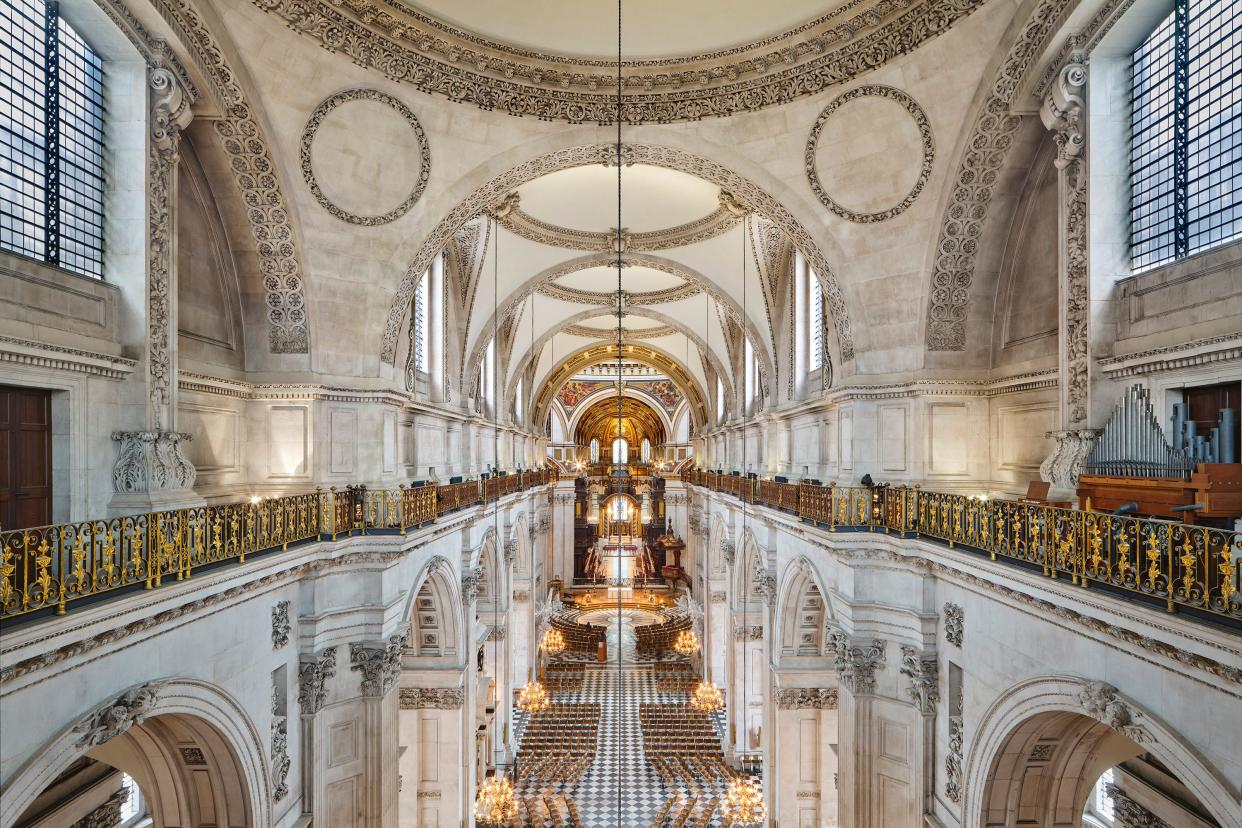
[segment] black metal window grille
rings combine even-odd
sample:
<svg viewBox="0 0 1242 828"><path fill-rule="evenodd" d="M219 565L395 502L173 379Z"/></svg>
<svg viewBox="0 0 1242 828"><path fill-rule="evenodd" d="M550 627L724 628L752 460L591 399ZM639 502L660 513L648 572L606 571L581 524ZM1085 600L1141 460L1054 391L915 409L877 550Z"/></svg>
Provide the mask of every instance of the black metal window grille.
<svg viewBox="0 0 1242 828"><path fill-rule="evenodd" d="M1165 264L1242 236L1242 209L1238 203L1242 190L1242 0L1175 0L1175 9L1133 53L1130 96L1131 102L1130 184L1131 188L1130 248L1132 269L1137 272Z"/></svg>
<svg viewBox="0 0 1242 828"><path fill-rule="evenodd" d="M103 128L104 120L102 60L60 16L56 0L7 0L0 4L0 148L0 247L92 277L102 276L103 238Z"/></svg>

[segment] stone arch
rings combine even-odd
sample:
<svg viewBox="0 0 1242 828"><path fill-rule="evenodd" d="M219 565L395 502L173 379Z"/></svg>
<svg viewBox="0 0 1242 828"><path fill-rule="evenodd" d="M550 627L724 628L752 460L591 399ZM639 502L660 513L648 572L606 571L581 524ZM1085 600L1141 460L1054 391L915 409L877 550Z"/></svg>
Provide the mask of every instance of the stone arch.
<svg viewBox="0 0 1242 828"><path fill-rule="evenodd" d="M456 230L520 185L551 172L590 164L607 163L616 156L616 145L592 143L555 149L501 170L465 195L427 235L402 277L394 294L384 327L380 356L382 363L393 364L402 321L408 310L418 279L436 255L445 247ZM843 359L852 360L854 353L853 331L842 290L831 267L816 241L799 220L775 198L749 178L714 160L682 148L664 144L630 143L623 146L623 164L639 163L679 170L699 177L735 194L755 212L773 222L809 260L823 284L825 299L830 309ZM772 191L784 191L781 187L773 186Z"/></svg>
<svg viewBox="0 0 1242 828"><path fill-rule="evenodd" d="M827 628L833 618L827 590L815 567L806 556L799 556L786 570L784 579L779 589L774 622L773 640L779 657L824 657L829 655Z"/></svg>
<svg viewBox="0 0 1242 828"><path fill-rule="evenodd" d="M482 618L483 613L491 613L494 609L503 612L507 604L504 597L508 582L507 569L503 564L500 535L494 526L489 525L477 549L477 553L471 565L477 576L476 610Z"/></svg>
<svg viewBox="0 0 1242 828"><path fill-rule="evenodd" d="M437 554L425 564L415 579L406 613L410 626L409 647L415 657L445 658L457 661L463 652L463 624L459 609L461 603L459 590L452 577L452 566L446 558Z"/></svg>
<svg viewBox="0 0 1242 828"><path fill-rule="evenodd" d="M966 736L970 747L964 764L962 824L966 826L1015 826L1019 800L1026 807L1021 824L1052 825L1052 817L1066 817L1069 824L1077 824L1091 787L1105 769L1144 751L1153 755L1181 781L1222 826L1242 827L1232 787L1204 762L1197 751L1161 721L1107 684L1069 676L1048 676L1023 681L1001 694ZM1048 761L1036 769L1031 758L1036 745L1044 745L1036 755L1049 755ZM1032 791L1043 793L1042 802L1031 801Z"/></svg>
<svg viewBox="0 0 1242 828"><path fill-rule="evenodd" d="M0 806L0 824L13 825L39 794L82 755L89 755L116 767L134 777L156 817L156 824L206 824L213 822L240 827L270 825L272 788L262 738L244 707L222 689L197 679L178 678L134 685L120 695L109 698L64 730L5 784L5 795ZM189 769L183 747L201 751L206 784Z"/></svg>
<svg viewBox="0 0 1242 828"><path fill-rule="evenodd" d="M753 530L747 527L740 534L740 546L734 561L732 586L736 607L741 611L752 611L756 609L755 604L763 604L765 597L765 586L763 582L767 571L766 556L758 545Z"/></svg>
<svg viewBox="0 0 1242 828"><path fill-rule="evenodd" d="M711 528L706 549L707 562L713 575L723 574L728 572L731 565L730 557L736 555L735 542L731 535L728 525L723 516L718 513L711 517ZM734 547L732 552L728 547Z"/></svg>

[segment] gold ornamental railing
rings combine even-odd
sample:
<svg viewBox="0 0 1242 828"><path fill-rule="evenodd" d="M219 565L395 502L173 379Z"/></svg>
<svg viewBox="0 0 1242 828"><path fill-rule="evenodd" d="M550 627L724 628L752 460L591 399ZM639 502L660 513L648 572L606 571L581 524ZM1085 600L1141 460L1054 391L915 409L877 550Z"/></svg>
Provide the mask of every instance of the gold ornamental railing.
<svg viewBox="0 0 1242 828"><path fill-rule="evenodd" d="M1019 562L1040 569L1047 577L1066 580L1080 587L1104 587L1162 602L1169 613L1182 608L1242 622L1242 597L1239 593L1239 561L1242 557L1242 533L1223 529L1017 502L934 492L903 486L856 487L767 481L694 469L682 478L691 484L730 494L744 501L788 512L830 531L880 531L944 542L950 547L986 553L994 560Z"/></svg>
<svg viewBox="0 0 1242 828"><path fill-rule="evenodd" d="M229 561L243 563L249 555L287 548L290 544L362 533L405 532L431 522L441 516L554 481L551 471L543 470L442 486L431 484L372 490L359 486L218 505L0 532L0 620L9 620L45 609L62 615L72 606L127 588L155 589L168 580L183 580L202 567Z"/></svg>

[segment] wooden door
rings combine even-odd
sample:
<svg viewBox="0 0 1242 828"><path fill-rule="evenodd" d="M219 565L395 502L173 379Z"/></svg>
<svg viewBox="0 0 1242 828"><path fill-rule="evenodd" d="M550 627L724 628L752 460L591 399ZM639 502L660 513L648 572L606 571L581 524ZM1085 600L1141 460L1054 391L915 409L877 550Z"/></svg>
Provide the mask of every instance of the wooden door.
<svg viewBox="0 0 1242 828"><path fill-rule="evenodd" d="M0 386L0 528L7 530L46 525L52 522L52 464L51 393L45 390Z"/></svg>

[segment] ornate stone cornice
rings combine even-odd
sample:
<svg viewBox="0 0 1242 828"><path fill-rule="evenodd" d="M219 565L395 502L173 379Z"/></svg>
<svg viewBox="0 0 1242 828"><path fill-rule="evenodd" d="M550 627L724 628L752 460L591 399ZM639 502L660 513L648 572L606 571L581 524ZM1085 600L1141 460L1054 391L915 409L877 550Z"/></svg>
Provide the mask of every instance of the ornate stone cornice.
<svg viewBox="0 0 1242 828"><path fill-rule="evenodd" d="M677 330L671 326L657 326L652 328L631 329L622 327L621 336L622 340L653 339L676 334ZM593 339L616 339L617 333L616 329L597 328L588 326L576 325L569 325L560 330L562 334Z"/></svg>
<svg viewBox="0 0 1242 828"><path fill-rule="evenodd" d="M835 667L840 675L841 681L853 695L868 695L874 693L876 687L875 672L884 666L886 642L880 639L875 639L869 642L851 643L843 633L835 632L830 635L835 652Z"/></svg>
<svg viewBox="0 0 1242 828"><path fill-rule="evenodd" d="M350 647L351 671L361 673L361 688L363 696L375 698L385 696L395 685L401 666L401 655L407 644L409 632L407 631L399 635L390 636L385 644L370 645L363 643L351 643Z"/></svg>
<svg viewBox="0 0 1242 828"><path fill-rule="evenodd" d="M401 709L431 709L452 710L459 709L463 706L465 699L465 691L461 688L415 688L401 687L399 691L399 705Z"/></svg>
<svg viewBox="0 0 1242 828"><path fill-rule="evenodd" d="M1233 333L1099 359L1098 364L1105 375L1114 380L1130 377L1186 368L1226 361L1242 360L1242 334Z"/></svg>
<svg viewBox="0 0 1242 828"><path fill-rule="evenodd" d="M953 194L943 214L928 298L926 349L932 351L965 351L967 311L981 236L1000 172L1007 158L1022 118L1010 111L1014 94L1053 28L1060 22L1071 0L1042 0L1021 30L1000 67L988 95L979 108L971 132L963 143L965 148L951 190Z"/></svg>
<svg viewBox="0 0 1242 828"><path fill-rule="evenodd" d="M547 120L611 123L615 117L614 62L540 53L493 42L447 25L394 0L252 0L325 48L398 81L408 82L424 91L488 109ZM749 44L704 54L665 59L623 62L624 85L628 92L621 115L626 123L666 123L729 115L776 105L819 92L883 65L941 33L982 4L983 0L853 0L790 31Z"/></svg>
<svg viewBox="0 0 1242 828"><path fill-rule="evenodd" d="M930 123L922 108L905 92L887 85L872 84L854 88L837 97L822 110L812 127L804 153L804 164L810 187L822 204L837 216L855 223L874 223L884 221L900 214L910 207L920 194L931 173L935 158L935 145ZM922 147L922 155L920 172L910 192L897 204L884 210L868 213L856 212L841 206L826 192L819 178L817 167L818 138L826 121L845 103L862 97L877 97L893 101L904 108L912 117L919 131Z"/></svg>
<svg viewBox="0 0 1242 828"><path fill-rule="evenodd" d="M337 653L336 647L330 647L314 656L303 656L299 664L299 681L298 702L302 715L314 715L320 710L327 697L327 680L336 675Z"/></svg>
<svg viewBox="0 0 1242 828"><path fill-rule="evenodd" d="M827 709L834 710L838 708L838 688L789 688L776 691L776 702L777 708L782 710L805 709Z"/></svg>
<svg viewBox="0 0 1242 828"><path fill-rule="evenodd" d="M72 730L78 737L74 745L80 749L86 749L100 745L141 723L152 713L158 702L159 694L166 682L159 681L146 683L128 690L112 701L98 708L79 722Z"/></svg>
<svg viewBox="0 0 1242 828"><path fill-rule="evenodd" d="M899 672L910 679L911 683L909 693L922 714L926 716L934 716L939 699L938 672L938 661L935 652L921 652L909 645L902 645L902 666Z"/></svg>
<svg viewBox="0 0 1242 828"><path fill-rule="evenodd" d="M501 201L502 208L493 209L492 214L503 228L526 240L550 246L574 250L609 253L615 257L618 240L616 231L584 231L556 225L538 219L523 211L517 203L518 193L514 190ZM732 209L722 206L702 218L680 225L655 231L633 232L623 228L621 232L621 252L649 252L684 246L714 238L730 230L738 224L740 218ZM722 191L719 196L723 202L734 197Z"/></svg>
<svg viewBox="0 0 1242 828"><path fill-rule="evenodd" d="M300 142L300 164L303 177L317 202L332 215L345 222L362 226L377 226L390 223L408 212L421 196L429 179L431 168L431 154L427 137L416 115L401 101L382 92L366 88L355 88L336 93L325 100L312 113L303 131ZM357 215L337 206L322 192L314 173L311 148L316 134L323 121L330 113L343 104L362 100L374 102L391 107L407 122L414 134L417 143L419 176L408 196L397 206L380 215ZM392 159L392 163L404 163L405 159Z"/></svg>
<svg viewBox="0 0 1242 828"><path fill-rule="evenodd" d="M132 359L6 336L0 336L0 363L9 363L58 370L70 371L112 379L124 379L132 373L137 361Z"/></svg>

